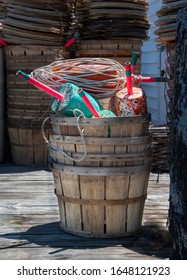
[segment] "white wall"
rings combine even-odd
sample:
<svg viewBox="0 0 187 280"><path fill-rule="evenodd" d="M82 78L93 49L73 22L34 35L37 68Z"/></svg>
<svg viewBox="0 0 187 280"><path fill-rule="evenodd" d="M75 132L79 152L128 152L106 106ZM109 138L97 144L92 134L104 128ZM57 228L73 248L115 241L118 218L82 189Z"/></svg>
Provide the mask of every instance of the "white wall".
<svg viewBox="0 0 187 280"><path fill-rule="evenodd" d="M148 15L149 17L150 27L148 35L150 38L149 40L144 42L142 49L142 63L141 76L160 76L160 70L165 68L165 63L166 55L165 51L161 51L160 46L153 40L157 37L154 35L154 31L158 28L155 25L155 21L159 19L156 15L156 11L158 11L162 5L162 0L150 0L150 5ZM142 86L147 96L148 110L151 114L152 122L155 125L166 125L166 104L164 95L165 95L165 83L144 83Z"/></svg>

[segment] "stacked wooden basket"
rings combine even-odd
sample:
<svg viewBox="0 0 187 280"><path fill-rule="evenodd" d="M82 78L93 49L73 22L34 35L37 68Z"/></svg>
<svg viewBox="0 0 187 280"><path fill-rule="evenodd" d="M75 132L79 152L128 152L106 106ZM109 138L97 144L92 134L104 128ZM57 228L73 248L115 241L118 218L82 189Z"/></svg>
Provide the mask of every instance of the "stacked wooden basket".
<svg viewBox="0 0 187 280"><path fill-rule="evenodd" d="M51 121L53 132L51 136L51 143L50 147L51 155L51 163L55 184L55 191L58 201L60 216L60 227L67 232L86 237L100 237L104 238L115 237L122 237L136 234L141 228L142 217L151 167L151 138L149 134L150 115L109 118L82 118L78 121L80 126L84 131L84 142L78 130L78 126L74 117L68 117L53 115ZM72 155L75 159L79 159L86 152L85 158L81 161L74 161L67 157L62 157L62 151Z"/></svg>
<svg viewBox="0 0 187 280"><path fill-rule="evenodd" d="M7 1L3 0L0 0L0 18L2 19L3 18L4 19L6 15L6 13Z"/></svg>
<svg viewBox="0 0 187 280"><path fill-rule="evenodd" d="M46 138L50 152L50 162L53 173L55 185L55 190L58 200L60 216L60 227L67 232L86 237L121 237L135 234L140 230L151 165L151 138L149 132L150 114L145 113L131 116L77 118L54 114L49 118L52 129L49 141L47 135L50 127L44 128L45 121L42 127L42 131ZM8 1L8 13L4 28L4 37L10 45L6 49L6 57L9 137L11 142L13 159L15 163L29 165L47 163L47 152L41 133L41 123L48 113L50 104L49 97L33 88L15 75L18 69L29 72L41 66L43 76L47 81L47 70L44 74L44 66L54 61L56 56L60 54L60 47L66 35L58 25L59 10L63 19L65 3L59 0L43 0L36 3L31 0ZM80 56L100 57L114 58L123 64L131 59L133 50L139 52L149 26L146 15L148 1L138 0L113 3L111 0L107 2L79 0L68 1L70 6L75 5L80 17L80 21L83 25L81 36ZM111 78L111 67L107 65L107 70L104 76L111 95L111 90L114 86L114 78ZM56 85L60 80L53 77L55 72L60 72L61 68L52 63L52 81ZM120 65L122 69L121 79L124 86L125 69ZM90 81L92 86L95 76L95 72ZM113 71L119 76L119 72L115 67ZM96 28L98 18L101 27ZM73 67L70 72L78 72ZM68 80L61 77L60 82ZM98 73L100 74L102 68L98 68ZM53 21L56 25L49 26ZM63 56L67 58L66 54L62 52ZM137 71L141 71L138 64ZM88 66L89 77L91 71ZM119 79L117 79L117 86L119 86ZM53 29L60 32L55 33ZM120 18L120 25L117 23ZM50 39L54 39L53 44ZM84 72L82 77L86 77ZM108 82L112 79L112 84Z"/></svg>
<svg viewBox="0 0 187 280"><path fill-rule="evenodd" d="M50 97L25 82L16 76L17 70L21 70L29 74L36 68L47 65L55 60L57 56L64 58L70 58L70 54L71 48L65 52L63 47L65 42L70 39L74 32L80 31L80 37L79 52L78 56L83 57L103 57L112 58L123 64L131 59L132 52L137 52L141 53L141 47L143 42L147 37L146 32L149 26L146 14L149 2L147 0L131 1L119 1L115 3L111 1L71 0L64 1L58 0L42 0L37 2L30 0L7 0L7 14L3 24L3 37L8 45L5 50L6 73L7 79L7 106L8 128L12 152L13 161L17 164L33 165L37 164L47 164L47 150L42 138L40 129L42 121L50 112ZM141 59L139 59L137 64L136 71L140 72Z"/></svg>
<svg viewBox="0 0 187 280"><path fill-rule="evenodd" d="M147 10L149 1L145 0L133 1L106 1L84 0L77 0L77 9L80 22L82 26L80 47L79 52L80 57L88 56L92 57L96 56L112 58L123 64L130 60L132 52L141 52L142 41L147 39L147 35L146 32L149 26L147 15ZM137 64L137 71L139 74L140 68L140 59Z"/></svg>
<svg viewBox="0 0 187 280"><path fill-rule="evenodd" d="M69 17L66 1L63 2L58 0L49 1L45 0L37 1L39 2L28 0L20 0L16 1L12 0L7 0L7 16L5 22L4 20L3 29L4 38L7 43L16 44L29 44L50 45L61 45L64 38L64 33L67 32Z"/></svg>
<svg viewBox="0 0 187 280"><path fill-rule="evenodd" d="M29 0L7 0L7 16L3 24L3 37L8 45L5 49L6 75L7 79L6 85L7 89L7 110L8 130L12 154L13 163L25 165L46 165L48 161L47 156L47 149L41 133L41 125L43 120L50 112L50 97L30 85L16 76L16 71L21 70L29 74L36 68L53 62L57 57L68 58L68 53L63 51L61 47L65 40L66 32L69 20L69 16L67 8L66 1L54 0L53 1L43 0L37 2Z"/></svg>
<svg viewBox="0 0 187 280"><path fill-rule="evenodd" d="M173 119L172 113L173 109L174 86L174 71L175 63L176 45L175 40L176 42L177 20L177 14L180 9L187 7L187 1L182 1L164 0L161 9L157 12L158 20L155 24L159 28L155 31L155 35L158 37L154 40L166 48L167 54L167 62L166 69L168 81L167 82L167 90L168 110L167 115L169 131L168 134L168 140L170 141L172 127L170 124L172 123ZM170 150L170 145L168 145L168 149ZM170 151L169 154L170 156Z"/></svg>
<svg viewBox="0 0 187 280"><path fill-rule="evenodd" d="M163 0L163 4L161 8L157 13L158 18L160 19L155 23L158 28L155 32L155 34L159 37L155 39L158 42L165 45L167 44L174 43L175 42L176 34L176 24L177 12L181 9L187 6L187 5L186 1Z"/></svg>
<svg viewBox="0 0 187 280"><path fill-rule="evenodd" d="M6 15L6 5L5 1L0 0L0 36L2 36L2 22L4 19Z"/></svg>
<svg viewBox="0 0 187 280"><path fill-rule="evenodd" d="M155 35L157 35L157 37L155 41L166 47L167 53L167 64L168 86L168 98L170 102L170 106L172 106L172 99L174 88L174 80L173 82L174 75L174 71L175 51L176 29L177 25L176 21L177 17L177 14L180 9L187 7L187 1L179 1L167 0L163 0L163 3L161 9L157 12L158 20L155 24L159 28L155 31ZM169 121L171 116L170 111L169 109L168 117Z"/></svg>

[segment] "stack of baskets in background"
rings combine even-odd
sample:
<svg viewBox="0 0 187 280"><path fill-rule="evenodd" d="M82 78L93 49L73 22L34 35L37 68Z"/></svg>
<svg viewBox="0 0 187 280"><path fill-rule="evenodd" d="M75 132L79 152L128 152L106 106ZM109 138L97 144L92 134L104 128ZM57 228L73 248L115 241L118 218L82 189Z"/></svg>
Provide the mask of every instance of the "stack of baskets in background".
<svg viewBox="0 0 187 280"><path fill-rule="evenodd" d="M187 7L187 1L179 1L167 0L163 0L162 6L161 8L157 13L158 19L155 23L158 28L155 32L156 37L155 41L159 43L160 45L165 46L167 53L167 62L166 69L168 81L167 82L167 93L168 113L167 111L168 127L170 128L168 131L168 136L169 142L171 136L172 126L170 125L172 121L172 110L173 106L174 86L174 69L175 59L176 37L177 21L176 23L177 15L178 11L183 8Z"/></svg>
<svg viewBox="0 0 187 280"><path fill-rule="evenodd" d="M0 0L0 18L2 22L2 18L3 20L6 16L7 10L6 11L7 5L7 1L3 0ZM0 25L2 28L2 24L0 21Z"/></svg>
<svg viewBox="0 0 187 280"><path fill-rule="evenodd" d="M30 85L16 76L16 71L21 70L29 74L36 68L53 62L57 57L68 58L68 52L63 50L62 46L66 40L67 33L70 19L70 14L67 5L67 1L54 0L52 1L43 0L39 1L23 0L16 1L12 0L7 0L7 14L6 18L3 22L3 38L8 45L5 49L6 80L7 102L7 112L8 132L9 136L13 162L17 164L28 165L46 165L48 161L47 156L47 149L41 133L41 125L43 120L50 112L50 104L51 98L39 90Z"/></svg>
<svg viewBox="0 0 187 280"><path fill-rule="evenodd" d="M55 0L51 1L43 0L38 1L24 0L7 0L7 16L3 24L3 36L6 42L10 44L30 44L28 45L37 44L42 45L61 46L65 39L64 35L68 30L68 25L70 18L70 13L68 12L67 5L66 1Z"/></svg>
<svg viewBox="0 0 187 280"><path fill-rule="evenodd" d="M43 165L47 164L47 150L41 134L41 125L43 121L51 111L50 106L51 98L16 76L17 69L29 73L41 66L47 65L55 60L59 56L63 58L84 57L101 57L112 58L124 65L124 63L131 60L132 52L138 52L141 54L141 48L143 43L147 38L147 31L149 27L147 12L149 1L145 0L133 1L118 1L72 0L67 1L55 0L42 0L37 2L29 0L7 0L5 5L5 1L1 1L4 11L7 10L6 18L3 21L3 37L9 46L5 48L6 75L7 79L6 85L7 91L7 113L8 129L13 162L17 164L30 165ZM80 32L80 37L67 51L62 47L76 32ZM139 74L141 70L141 56L137 63L136 69L136 73ZM108 99L100 102L103 107L108 103Z"/></svg>
<svg viewBox="0 0 187 280"><path fill-rule="evenodd" d="M141 47L143 42L147 37L146 33L149 26L147 16L148 0L132 1L126 1L114 3L112 1L106 2L82 0L67 0L62 2L61 0L42 0L37 2L30 0L6 0L6 6L7 12L6 17L3 22L3 38L8 45L5 49L7 104L7 111L8 131L12 153L13 162L17 164L32 165L42 165L47 163L47 151L41 135L41 123L50 111L50 97L28 84L24 81L16 77L17 70L21 70L29 74L34 69L48 64L54 61L59 54L62 58L87 57L103 57L112 58L123 64L131 59L132 52L141 52ZM64 50L63 46L76 32L80 33L80 41L76 41L70 48ZM140 71L141 60L139 58L136 69L138 74Z"/></svg>
<svg viewBox="0 0 187 280"><path fill-rule="evenodd" d="M25 165L46 165L48 160L47 157L47 150L41 132L41 125L43 121L50 113L50 104L51 98L40 90L38 90L31 85L16 76L17 69L20 69L29 74L34 69L40 66L50 63L60 54L61 50L58 48L45 46L29 45L19 45L17 46L10 46L6 48L5 61L6 59L7 95L7 113L8 131L12 153L12 159L14 163Z"/></svg>
<svg viewBox="0 0 187 280"><path fill-rule="evenodd" d="M164 0L163 1L162 6L160 10L156 12L159 19L155 24L159 27L158 28L155 32L155 33L158 37L156 38L156 42L158 42L164 45L166 45L174 43L176 38L176 24L177 12L181 9L186 7L187 5L186 1L185 1Z"/></svg>
<svg viewBox="0 0 187 280"><path fill-rule="evenodd" d="M68 41L68 43L72 40L75 39L73 43L69 45L68 45L68 49L70 58L76 58L79 56L78 53L79 46L80 40L79 42L80 36L80 30L81 26L80 23L80 19L77 13L77 0L67 0L68 10L69 8L70 13L69 30L66 37L66 44Z"/></svg>
<svg viewBox="0 0 187 280"><path fill-rule="evenodd" d="M186 7L187 5L186 1L175 1L163 0L163 4L161 8L157 13L157 15L159 19L155 23L155 25L159 27L158 28L155 32L156 37L155 41L166 47L168 57L167 58L167 65L168 85L168 97L169 101L172 101L173 91L174 64L175 56L175 50L176 28L176 22L177 12L182 8ZM170 118L170 115L167 116Z"/></svg>
<svg viewBox="0 0 187 280"><path fill-rule="evenodd" d="M116 60L124 65L131 58L132 52L141 52L142 42L147 39L147 31L149 27L147 12L149 1L145 0L146 1L105 1L83 0L77 0L77 9L76 9L82 28L80 39L79 53L80 57L90 56L92 57L97 56L111 58ZM140 73L140 59L137 64L137 73Z"/></svg>
<svg viewBox="0 0 187 280"><path fill-rule="evenodd" d="M137 62L135 74L139 74L141 71L141 48L143 43L147 38L147 30L149 29L149 25L147 13L149 1L145 0L128 1L106 1L84 0L76 0L76 10L75 17L77 17L80 24L80 40L78 53L80 57L101 57L113 59L124 65L126 62L131 61L132 52L138 52L140 56ZM101 104L105 109L108 104L108 99L102 99Z"/></svg>

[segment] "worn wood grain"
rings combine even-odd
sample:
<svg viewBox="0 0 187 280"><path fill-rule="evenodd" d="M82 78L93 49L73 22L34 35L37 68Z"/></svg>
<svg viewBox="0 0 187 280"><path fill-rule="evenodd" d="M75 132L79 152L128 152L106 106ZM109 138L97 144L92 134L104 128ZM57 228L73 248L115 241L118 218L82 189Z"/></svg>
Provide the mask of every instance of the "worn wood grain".
<svg viewBox="0 0 187 280"><path fill-rule="evenodd" d="M159 175L155 173L151 173L148 190L148 197L145 204L142 227L141 231L137 235L124 238L96 238L96 239L81 237L71 234L66 233L59 228L59 213L57 201L54 191L54 182L52 172L48 169L19 166L9 163L0 165L0 260L22 259L41 260L61 260L65 259L74 260L105 260L117 259L124 260L169 259L171 252L171 245L166 224L167 220L169 188L169 174L165 173Z"/></svg>

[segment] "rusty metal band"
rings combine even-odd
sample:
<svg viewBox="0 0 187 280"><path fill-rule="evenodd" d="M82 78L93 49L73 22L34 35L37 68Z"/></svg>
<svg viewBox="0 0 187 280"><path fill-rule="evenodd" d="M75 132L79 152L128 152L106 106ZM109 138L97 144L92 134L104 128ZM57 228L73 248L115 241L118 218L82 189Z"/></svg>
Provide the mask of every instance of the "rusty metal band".
<svg viewBox="0 0 187 280"><path fill-rule="evenodd" d="M109 118L83 118L79 120L80 125L84 126L88 126L92 125L95 126L99 126L103 125L104 126L113 125L117 126L115 125L139 124L143 124L147 122L148 124L151 119L151 115L150 114L146 114L148 115L138 116L121 117ZM50 118L50 122L52 125L62 125L75 126L75 117L65 117L57 115L52 115Z"/></svg>
<svg viewBox="0 0 187 280"><path fill-rule="evenodd" d="M147 164L141 165L132 166L112 167L91 167L85 166L79 167L81 166L75 166L65 165L62 163L55 162L51 159L50 163L49 161L50 166L54 171L58 171L63 174L85 175L92 176L117 176L119 175L123 176L127 175L140 174L146 172L150 172L152 167L152 166L151 162Z"/></svg>
<svg viewBox="0 0 187 280"><path fill-rule="evenodd" d="M132 161L135 163L136 163L141 160L150 159L151 159L152 155L151 151L149 150L150 151L139 153L141 152L126 154L123 153L119 154L108 154L110 153L101 154L91 153L87 152L87 154L84 159L86 161L93 161L97 162L102 161L106 162L110 161L114 162L123 161ZM71 152L70 154L75 158L79 158L84 154L82 153L75 153ZM51 149L53 153L51 157L55 158L55 155L58 159L59 152L58 151L54 151L51 147Z"/></svg>
<svg viewBox="0 0 187 280"><path fill-rule="evenodd" d="M148 134L150 135L134 137L116 137L112 138L104 137L84 137L86 144L91 145L100 145L98 146L105 145L115 145L119 146L124 145L135 145L148 144L152 142L152 135ZM50 135L50 140L55 143L68 144L78 144L78 145L82 144L82 140L81 137L77 136L69 136L53 134L54 135Z"/></svg>
<svg viewBox="0 0 187 280"><path fill-rule="evenodd" d="M101 206L111 206L124 205L131 204L139 202L145 201L147 197L147 195L146 195L139 197L131 198L119 199L113 200L115 199L109 199L105 200L99 199L85 199L75 198L71 198L61 195L57 193L56 194L56 195L61 201L70 203L75 204L84 205Z"/></svg>

